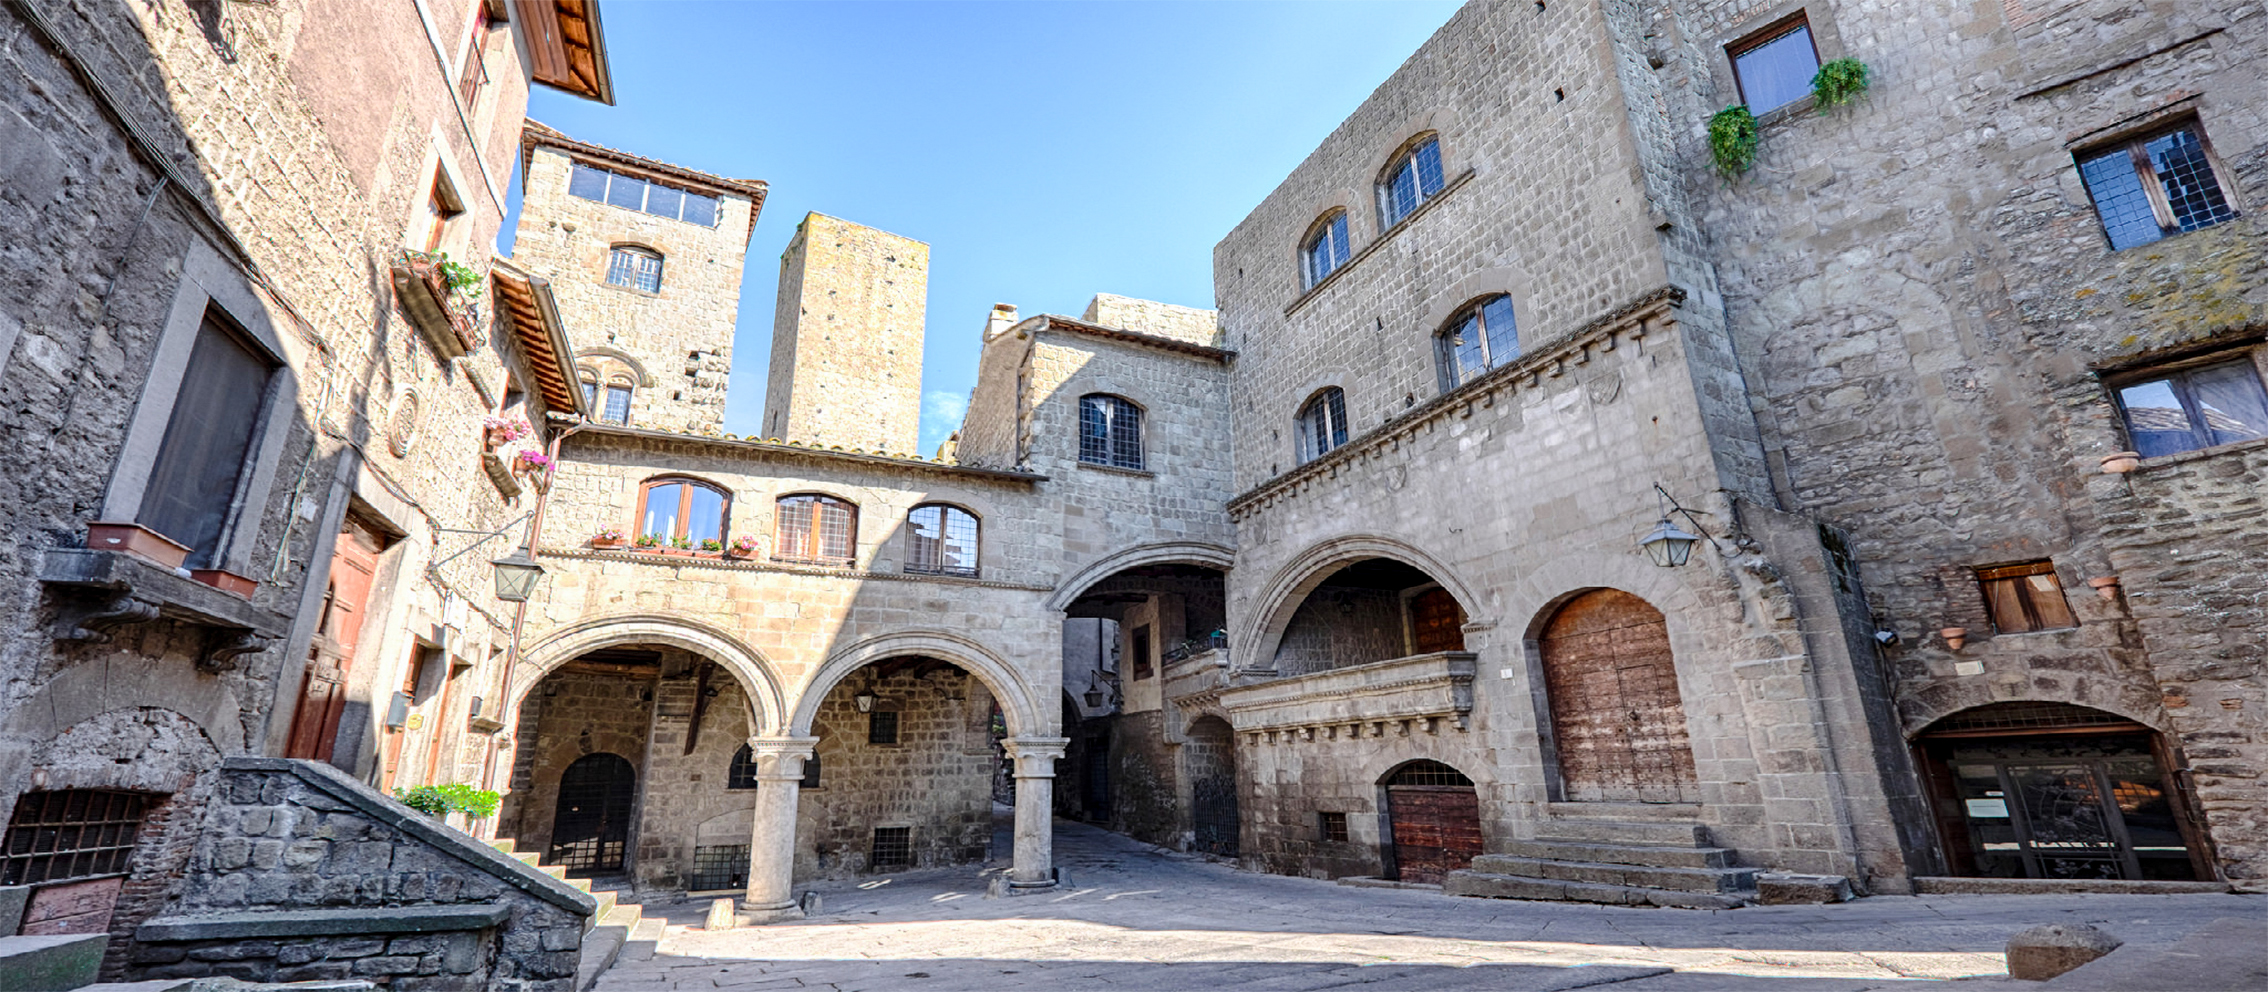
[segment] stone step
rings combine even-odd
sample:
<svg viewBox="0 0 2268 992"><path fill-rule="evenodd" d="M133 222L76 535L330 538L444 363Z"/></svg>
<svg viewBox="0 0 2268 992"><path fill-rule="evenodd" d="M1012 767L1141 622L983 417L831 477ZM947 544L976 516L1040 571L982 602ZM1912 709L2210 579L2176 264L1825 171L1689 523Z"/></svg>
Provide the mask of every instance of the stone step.
<svg viewBox="0 0 2268 992"><path fill-rule="evenodd" d="M0 936L0 992L43 992L47 990L69 990L96 982L109 937L105 933L40 936Z"/></svg>
<svg viewBox="0 0 2268 992"><path fill-rule="evenodd" d="M1648 822L1593 820L1552 820L1537 824L1536 840L1641 846L1666 846L1701 848L1712 846L1705 825L1689 822Z"/></svg>
<svg viewBox="0 0 2268 992"><path fill-rule="evenodd" d="M1498 854L1482 854L1473 859L1471 870L1489 874L1570 882L1653 888L1691 892L1735 892L1755 889L1758 870L1751 868L1690 868L1557 860Z"/></svg>
<svg viewBox="0 0 2268 992"><path fill-rule="evenodd" d="M601 924L590 928L583 937L574 989L578 992L584 992L592 987L604 971L614 964L629 936L629 927L617 925Z"/></svg>
<svg viewBox="0 0 2268 992"><path fill-rule="evenodd" d="M609 912L616 908L619 898L617 893L609 891L591 893L597 902L597 908L593 915L593 920L602 920L608 916Z"/></svg>
<svg viewBox="0 0 2268 992"><path fill-rule="evenodd" d="M1732 849L1716 847L1686 847L1655 845L1630 845L1564 841L1508 841L1502 853L1523 857L1616 864L1640 865L1660 867L1724 868L1736 866L1736 853Z"/></svg>
<svg viewBox="0 0 2268 992"><path fill-rule="evenodd" d="M1648 905L1675 908L1710 909L1730 909L1747 905L1752 899L1752 893L1679 891L1648 887L1572 881L1493 874L1470 869L1449 872L1444 881L1444 891L1451 895L1491 898L1584 902L1611 905Z"/></svg>
<svg viewBox="0 0 2268 992"><path fill-rule="evenodd" d="M509 838L501 838L491 841L491 846L503 853L516 856L516 845L514 840Z"/></svg>
<svg viewBox="0 0 2268 992"><path fill-rule="evenodd" d="M640 961L651 960L666 932L666 920L657 919L641 919L631 930L629 936L617 960Z"/></svg>

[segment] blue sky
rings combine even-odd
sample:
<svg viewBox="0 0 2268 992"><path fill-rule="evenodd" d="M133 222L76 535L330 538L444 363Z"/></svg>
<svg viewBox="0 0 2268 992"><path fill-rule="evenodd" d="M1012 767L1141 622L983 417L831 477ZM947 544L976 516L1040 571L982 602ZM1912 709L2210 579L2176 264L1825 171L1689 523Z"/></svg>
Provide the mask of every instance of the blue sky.
<svg viewBox="0 0 2268 992"><path fill-rule="evenodd" d="M618 104L611 108L538 89L529 115L576 137L713 173L768 181L771 191L753 237L742 293L725 430L746 434L760 421L780 253L804 214L816 210L931 244L921 443L926 454L957 426L974 376L979 332L993 302L1076 316L1096 291L1210 308L1212 246L1456 9L1452 2L1352 3L710 3L610 0L602 10Z"/></svg>

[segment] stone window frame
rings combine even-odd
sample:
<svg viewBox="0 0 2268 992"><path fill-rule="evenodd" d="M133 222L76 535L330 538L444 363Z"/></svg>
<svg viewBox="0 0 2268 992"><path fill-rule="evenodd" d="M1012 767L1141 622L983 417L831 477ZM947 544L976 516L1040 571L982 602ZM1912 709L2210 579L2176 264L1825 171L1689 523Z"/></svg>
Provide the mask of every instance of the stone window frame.
<svg viewBox="0 0 2268 992"><path fill-rule="evenodd" d="M667 276L667 254L649 244L627 241L610 243L601 276L602 283L610 287L652 297L659 297ZM630 282L616 282L617 258L630 257L650 260L653 264L653 288L649 289L637 283L643 272L629 271Z"/></svg>
<svg viewBox="0 0 2268 992"><path fill-rule="evenodd" d="M1343 388L1333 383L1314 390L1300 405L1294 419L1295 466L1307 464L1345 445L1354 435L1349 422ZM1324 428L1335 427L1336 431L1320 430L1313 432L1317 442L1311 447L1311 414L1323 414ZM1335 418L1336 424L1328 423Z"/></svg>
<svg viewBox="0 0 2268 992"><path fill-rule="evenodd" d="M1318 841L1325 843L1345 843L1351 840L1348 815L1345 811L1327 810L1319 810L1317 814Z"/></svg>
<svg viewBox="0 0 2268 992"><path fill-rule="evenodd" d="M1727 104L1740 99L1741 90L1732 54L1743 43L1769 35L1776 28L1797 17L1801 17L1810 31L1815 54L1820 65L1847 56L1848 52L1828 5L1802 0L1795 0L1762 8L1733 22L1711 40L1710 49L1716 54L1711 61L1711 76L1718 92L1725 95ZM1756 115L1761 126L1800 118L1816 107L1816 98L1808 95Z"/></svg>
<svg viewBox="0 0 2268 992"><path fill-rule="evenodd" d="M2218 154L2198 108L2201 101L2193 96L2107 128L2095 131L2067 144L2081 192L2097 219L2096 230L2104 239L2105 249L2113 253L2153 244L2191 232L2181 229L2153 165L2141 148L2150 141L2186 129L2195 135L2229 217L2195 229L2202 230L2235 221L2245 214L2236 177ZM2120 147L2128 151L2159 230L2159 237L2120 248L2112 243L2094 187L2087 181L2084 170L2086 162Z"/></svg>
<svg viewBox="0 0 2268 992"><path fill-rule="evenodd" d="M1297 267L1301 273L1301 291L1313 289L1331 276L1351 263L1353 255L1351 240L1351 212L1343 206L1333 206L1316 218L1299 240ZM1314 259L1315 247L1327 240L1335 240L1329 267L1318 271Z"/></svg>
<svg viewBox="0 0 2268 992"><path fill-rule="evenodd" d="M1150 409L1145 405L1120 393L1098 390L1079 395L1076 410L1078 418L1074 440L1077 447L1075 454L1077 464L1087 467L1126 472L1149 473L1155 470L1150 466L1148 437L1151 427ZM1133 464L1123 464L1117 459L1116 452L1106 453L1107 461L1090 460L1085 453L1085 411L1087 400L1096 398L1114 400L1131 409L1135 417L1135 456Z"/></svg>
<svg viewBox="0 0 2268 992"><path fill-rule="evenodd" d="M1986 615L1996 635L2055 632L2076 629L2082 624L2066 598L2066 589L2051 559L2044 559L1975 567L1973 570ZM2009 618L1996 603L1993 588L2001 583L2018 592L2010 601L2021 612L2019 617ZM2046 576L2055 587L2051 590L2036 590L2026 579ZM2043 607L2043 599L2056 615Z"/></svg>
<svg viewBox="0 0 2268 992"><path fill-rule="evenodd" d="M1446 394L1482 377L1490 371L1517 360L1525 352L1520 329L1532 323L1532 315L1526 315L1519 295L1507 290L1491 290L1461 301L1431 328L1430 335L1440 393ZM1489 352L1484 316L1482 343L1485 363L1480 371L1464 379L1458 376L1455 350L1448 342L1449 334L1469 315L1479 315L1488 306L1501 297L1513 313L1512 354L1500 358Z"/></svg>
<svg viewBox="0 0 2268 992"><path fill-rule="evenodd" d="M2097 373L2118 424L2119 443L2134 451L2131 425L2127 422L2125 406L2119 395L2121 389L2141 383L2203 368L2240 362L2249 364L2261 380L2264 391L2268 389L2268 344L2257 338L2233 348L2219 347L2162 361ZM2144 468L2177 463L2230 451L2247 450L2268 444L2268 439L2242 439L2144 458L2140 462Z"/></svg>
<svg viewBox="0 0 2268 992"><path fill-rule="evenodd" d="M928 500L914 506L907 511L907 553L901 570L909 574L940 575L973 578L981 577L984 548L983 516L968 506L945 500ZM966 569L958 569L940 564L936 567L918 567L914 564L912 520L914 514L933 507L945 511L956 511L969 518L972 529L976 564ZM946 529L950 519L947 512L939 512L939 526L941 531Z"/></svg>
<svg viewBox="0 0 2268 992"><path fill-rule="evenodd" d="M1377 223L1383 241L1384 232L1390 232L1420 213L1426 205L1449 191L1458 175L1451 167L1447 149L1442 145L1443 133L1439 128L1428 128L1412 135L1399 144L1373 179L1373 190L1377 213ZM1439 187L1429 194L1424 192L1420 177L1418 198L1399 216L1390 215L1390 190L1395 175L1428 143L1435 145L1435 157L1440 170Z"/></svg>
<svg viewBox="0 0 2268 992"><path fill-rule="evenodd" d="M241 575L257 574L252 559L272 495L292 419L298 414L296 369L249 278L202 241L193 243L185 255L174 299L104 492L99 519L124 522L137 519L176 402L180 395L189 358L210 310L228 317L247 343L275 365L242 473L219 539L219 553L210 566Z"/></svg>
<svg viewBox="0 0 2268 992"><path fill-rule="evenodd" d="M640 524L645 520L647 503L650 492L657 487L673 485L688 486L681 494L673 533L665 536L671 538L688 536L692 493L690 487L698 487L717 493L722 501L719 523L719 541L727 544L731 539L730 526L734 501L733 491L723 485L691 475L674 473L654 476L640 482L633 520Z"/></svg>

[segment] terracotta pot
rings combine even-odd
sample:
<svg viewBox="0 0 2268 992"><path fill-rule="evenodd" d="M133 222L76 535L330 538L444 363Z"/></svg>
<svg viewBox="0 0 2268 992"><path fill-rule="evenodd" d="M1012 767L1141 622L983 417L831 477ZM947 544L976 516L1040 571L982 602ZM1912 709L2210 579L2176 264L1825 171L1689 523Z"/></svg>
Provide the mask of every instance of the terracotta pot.
<svg viewBox="0 0 2268 992"><path fill-rule="evenodd" d="M731 560L749 560L754 558L757 554L756 550L742 551L728 547L723 553L724 557Z"/></svg>
<svg viewBox="0 0 2268 992"><path fill-rule="evenodd" d="M2140 453L2132 451L2121 451L2101 458L2102 470L2108 474L2122 474L2133 471L2138 465Z"/></svg>
<svg viewBox="0 0 2268 992"><path fill-rule="evenodd" d="M1939 630L1949 649L1959 652L1965 643L1967 633L1966 628L1956 627L1950 627Z"/></svg>
<svg viewBox="0 0 2268 992"><path fill-rule="evenodd" d="M623 548L627 542L623 539L616 539L608 540L594 537L590 543L594 549L610 550Z"/></svg>
<svg viewBox="0 0 2268 992"><path fill-rule="evenodd" d="M179 569L185 561L191 549L137 524L112 522L95 522L88 525L87 548L96 550L122 551L134 554L168 569Z"/></svg>
<svg viewBox="0 0 2268 992"><path fill-rule="evenodd" d="M486 449L492 451L509 441L508 433L502 428L491 427L485 429L483 442Z"/></svg>
<svg viewBox="0 0 2268 992"><path fill-rule="evenodd" d="M2114 575L2089 578L2086 583L2096 591L2101 598L2107 601L2112 601L2116 599L2121 580Z"/></svg>
<svg viewBox="0 0 2268 992"><path fill-rule="evenodd" d="M255 580L220 569L193 569L190 576L197 581L210 585L222 591L244 598L249 599L259 584Z"/></svg>

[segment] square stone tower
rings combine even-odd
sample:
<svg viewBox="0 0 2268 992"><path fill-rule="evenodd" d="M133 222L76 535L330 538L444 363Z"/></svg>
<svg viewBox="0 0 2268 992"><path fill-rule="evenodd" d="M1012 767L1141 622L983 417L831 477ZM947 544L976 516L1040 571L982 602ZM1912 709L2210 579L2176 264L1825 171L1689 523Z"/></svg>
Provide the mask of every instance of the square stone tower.
<svg viewBox="0 0 2268 992"><path fill-rule="evenodd" d="M929 245L817 212L806 216L783 255L762 434L770 437L903 454L917 454Z"/></svg>
<svg viewBox="0 0 2268 992"><path fill-rule="evenodd" d="M763 182L727 179L575 140L532 120L522 130L523 198L513 259L525 269L548 280L577 350L576 367L595 419L634 426L696 431L721 428L746 248L768 188Z"/></svg>

